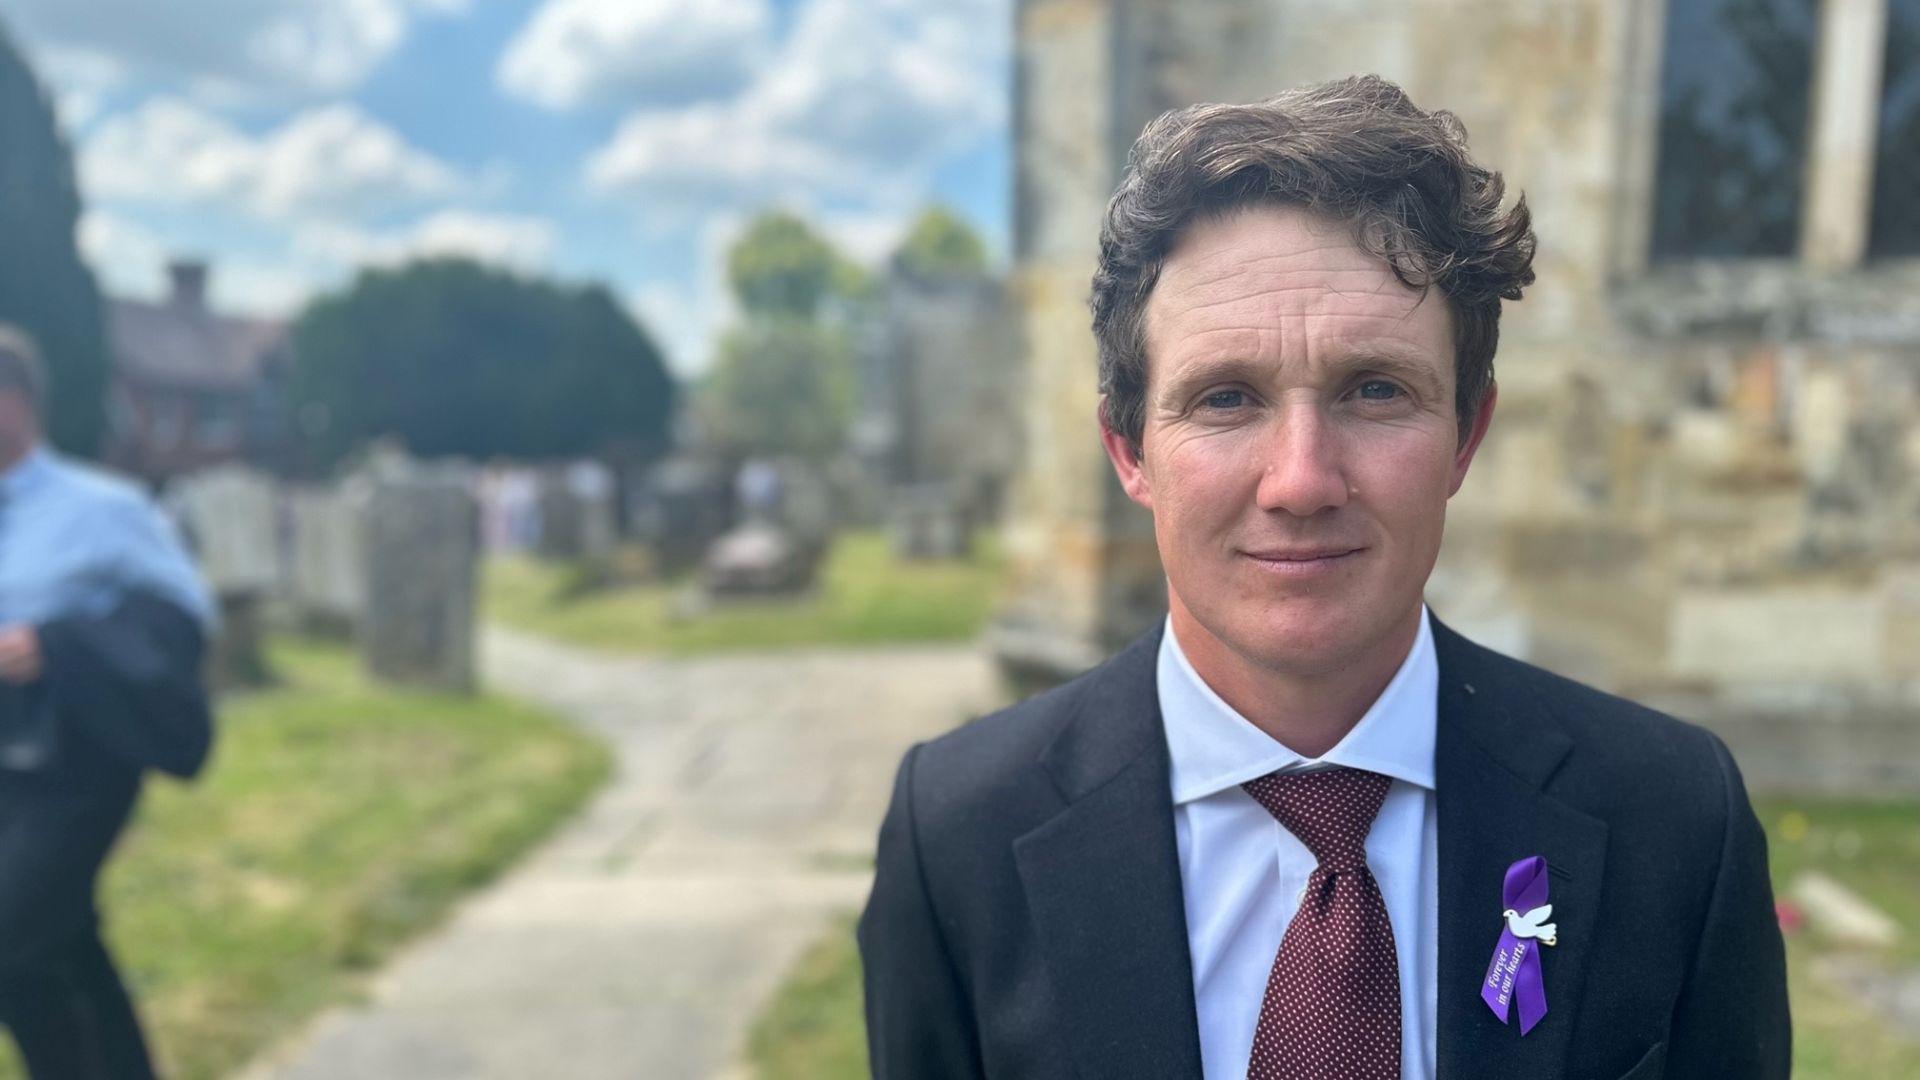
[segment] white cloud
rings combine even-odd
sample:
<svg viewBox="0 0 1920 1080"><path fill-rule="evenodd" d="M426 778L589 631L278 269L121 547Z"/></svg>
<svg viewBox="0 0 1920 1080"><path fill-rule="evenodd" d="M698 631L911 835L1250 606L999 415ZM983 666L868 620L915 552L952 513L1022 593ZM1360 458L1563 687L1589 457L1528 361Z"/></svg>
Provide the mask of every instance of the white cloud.
<svg viewBox="0 0 1920 1080"><path fill-rule="evenodd" d="M108 118L87 138L80 155L82 183L89 197L144 202L238 205L259 216L278 219L307 214L338 215L372 212L454 194L468 183L453 168L409 145L400 135L350 105L329 105L300 113L275 130L257 138L245 134L218 117L179 99L154 98L132 112Z"/></svg>
<svg viewBox="0 0 1920 1080"><path fill-rule="evenodd" d="M170 254L162 240L154 233L136 222L98 209L89 209L81 216L76 237L82 255L102 281L103 288L111 295L156 299L163 291L163 270Z"/></svg>
<svg viewBox="0 0 1920 1080"><path fill-rule="evenodd" d="M720 213L710 218L698 234L697 266L691 277L655 278L634 289L628 296L629 307L661 347L673 372L680 377L694 377L711 366L713 349L722 328L736 318L737 310L726 277L726 254L746 227L746 219L738 213Z"/></svg>
<svg viewBox="0 0 1920 1080"><path fill-rule="evenodd" d="M557 235L551 222L537 217L481 213L464 210L441 210L404 229L379 233L341 225L321 224L302 229L296 238L296 247L308 255L347 266L392 266L423 257L460 256L523 271L544 269L552 257Z"/></svg>
<svg viewBox="0 0 1920 1080"><path fill-rule="evenodd" d="M767 0L546 0L505 50L496 73L500 85L507 92L548 108L563 109L595 101L641 100L654 104L677 104L730 92L744 84L769 49L772 17Z"/></svg>
<svg viewBox="0 0 1920 1080"><path fill-rule="evenodd" d="M827 237L848 257L870 268L877 267L896 250L910 223L906 214L890 211L870 213L822 213L810 215Z"/></svg>
<svg viewBox="0 0 1920 1080"><path fill-rule="evenodd" d="M216 93L259 92L336 93L354 87L401 44L413 22L424 16L464 14L470 0L173 0L129 3L122 0L10 0L7 14L15 29L32 45L88 55L147 77L196 87Z"/></svg>
<svg viewBox="0 0 1920 1080"><path fill-rule="evenodd" d="M212 264L209 281L209 304L219 312L270 318L292 318L321 289L332 283L332 276L301 264L253 258L227 258Z"/></svg>
<svg viewBox="0 0 1920 1080"><path fill-rule="evenodd" d="M637 111L587 163L587 180L594 189L650 200L715 205L729 201L797 198L819 193L870 203L901 203L915 197L938 161L1003 123L1008 36L1007 0L813 0L800 10L793 29L756 80L735 98L668 111Z"/></svg>

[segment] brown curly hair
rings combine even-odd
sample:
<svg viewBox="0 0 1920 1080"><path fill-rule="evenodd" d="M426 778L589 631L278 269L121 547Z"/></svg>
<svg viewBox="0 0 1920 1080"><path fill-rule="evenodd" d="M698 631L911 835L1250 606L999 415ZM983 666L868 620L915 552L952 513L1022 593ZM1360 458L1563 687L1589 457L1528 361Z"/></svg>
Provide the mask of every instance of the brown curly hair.
<svg viewBox="0 0 1920 1080"><path fill-rule="evenodd" d="M1144 429L1147 370L1143 325L1146 305L1167 254L1192 220L1254 204L1295 205L1349 223L1359 247L1385 259L1401 282L1423 291L1438 286L1453 316L1459 426L1464 439L1491 386L1502 299L1517 300L1534 277L1531 265L1536 243L1524 197L1503 211L1503 178L1470 160L1464 126L1449 111L1422 112L1394 83L1369 75L1300 88L1251 105L1203 104L1167 112L1149 124L1133 145L1123 179L1107 207L1091 300L1106 424L1139 448Z"/></svg>

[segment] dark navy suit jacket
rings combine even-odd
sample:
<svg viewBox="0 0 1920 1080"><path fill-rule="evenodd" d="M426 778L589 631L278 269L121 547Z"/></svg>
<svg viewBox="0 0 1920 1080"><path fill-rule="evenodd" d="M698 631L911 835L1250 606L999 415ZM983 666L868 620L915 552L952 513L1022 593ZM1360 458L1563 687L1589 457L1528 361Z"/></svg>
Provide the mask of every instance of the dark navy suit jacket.
<svg viewBox="0 0 1920 1080"><path fill-rule="evenodd" d="M1479 647L1434 621L1439 674L1436 757L1439 879L1438 1069L1440 1078L1769 1078L1789 1075L1790 1037L1783 946L1773 906L1764 838L1728 750L1709 732ZM967 1077L1199 1079L1201 1063L1165 742L1154 683L1159 629L1085 676L915 748L906 755L880 836L876 880L859 928L872 1070L879 1080ZM1549 1015L1524 1038L1483 1004L1478 993L1502 926L1502 876L1514 860L1545 855L1559 941L1542 955Z"/></svg>

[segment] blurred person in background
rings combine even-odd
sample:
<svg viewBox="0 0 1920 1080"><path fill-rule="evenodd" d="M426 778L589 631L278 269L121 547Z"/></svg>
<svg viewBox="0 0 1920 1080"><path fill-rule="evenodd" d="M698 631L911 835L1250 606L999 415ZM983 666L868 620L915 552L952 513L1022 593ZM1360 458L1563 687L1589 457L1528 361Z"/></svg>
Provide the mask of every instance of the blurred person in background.
<svg viewBox="0 0 1920 1080"><path fill-rule="evenodd" d="M9 1029L35 1080L139 1080L154 1073L129 996L101 940L95 894L99 869L131 814L147 767L190 778L203 766L211 744L211 717L201 676L203 648L216 618L211 598L172 528L152 502L133 486L59 455L44 443L41 417L48 389L45 369L31 338L0 323L0 1026Z"/></svg>
<svg viewBox="0 0 1920 1080"><path fill-rule="evenodd" d="M1532 282L1535 240L1524 201L1503 208L1501 177L1473 162L1457 119L1417 108L1396 85L1364 76L1245 105L1200 105L1162 115L1137 139L1102 230L1092 306L1100 360L1100 435L1124 491L1153 515L1170 616L1118 656L1076 680L909 751L880 834L874 886L860 928L872 1068L881 1080L979 1076L1362 1080L1450 1077L1785 1077L1791 1057L1784 951L1771 896L1765 839L1728 749L1711 733L1478 646L1430 615L1422 597L1439 552L1447 502L1460 488L1496 409L1493 363L1501 305Z"/></svg>

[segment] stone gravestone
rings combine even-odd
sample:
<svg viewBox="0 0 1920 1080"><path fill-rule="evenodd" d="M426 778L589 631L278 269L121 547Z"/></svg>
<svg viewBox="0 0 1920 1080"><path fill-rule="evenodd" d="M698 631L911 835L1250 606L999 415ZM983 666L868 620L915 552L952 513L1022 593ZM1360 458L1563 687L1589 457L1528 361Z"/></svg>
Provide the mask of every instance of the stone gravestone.
<svg viewBox="0 0 1920 1080"><path fill-rule="evenodd" d="M370 675L388 682L467 693L475 690L475 598L479 535L477 507L469 486L461 477L440 471L387 469L369 479L364 528L365 604L357 635L364 665Z"/></svg>
<svg viewBox="0 0 1920 1080"><path fill-rule="evenodd" d="M716 463L693 457L679 457L662 462L649 473L641 490L632 501L632 532L653 549L662 572L671 575L698 567L712 542L725 531L732 520L732 495L725 471Z"/></svg>
<svg viewBox="0 0 1920 1080"><path fill-rule="evenodd" d="M257 685L269 679L262 643L263 606L282 584L281 532L277 493L271 477L243 466L231 465L211 468L180 479L169 497L199 562L200 569L220 607L221 626L212 651L212 674L219 685Z"/></svg>
<svg viewBox="0 0 1920 1080"><path fill-rule="evenodd" d="M313 489L291 492L288 498L291 544L288 588L299 622L306 628L341 634L356 626L364 610L366 585L365 540L367 491L365 485L350 482L333 489Z"/></svg>
<svg viewBox="0 0 1920 1080"><path fill-rule="evenodd" d="M833 495L823 475L800 460L760 461L757 474L745 471L737 478L736 493L745 523L716 539L703 561L703 581L709 594L716 596L745 593L799 593L811 588L833 537Z"/></svg>
<svg viewBox="0 0 1920 1080"><path fill-rule="evenodd" d="M542 558L560 560L601 558L610 553L615 544L614 481L610 470L599 462L585 460L540 470L538 482L538 499L540 526L537 552Z"/></svg>
<svg viewBox="0 0 1920 1080"><path fill-rule="evenodd" d="M965 500L952 484L932 483L904 486L894 491L889 509L889 521L893 552L903 559L961 559L970 555L972 548L972 521Z"/></svg>

